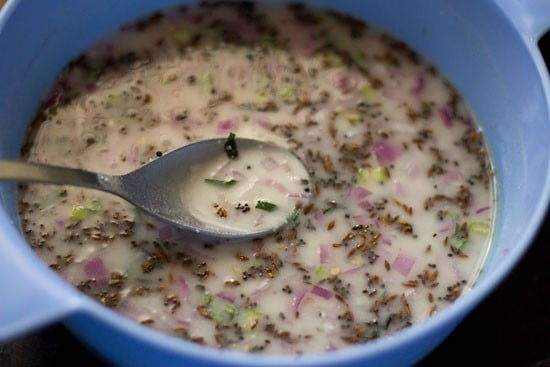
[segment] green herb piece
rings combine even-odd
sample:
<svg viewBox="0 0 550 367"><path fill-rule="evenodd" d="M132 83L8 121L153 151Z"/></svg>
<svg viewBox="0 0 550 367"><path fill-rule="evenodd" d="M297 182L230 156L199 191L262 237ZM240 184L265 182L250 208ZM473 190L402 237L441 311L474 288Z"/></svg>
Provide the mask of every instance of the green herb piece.
<svg viewBox="0 0 550 367"><path fill-rule="evenodd" d="M368 185L369 183L369 179L370 173L368 169L364 168L359 168L358 172L357 173L357 179L358 183L364 186Z"/></svg>
<svg viewBox="0 0 550 367"><path fill-rule="evenodd" d="M355 125L359 123L363 122L362 116L359 112L351 111L341 111L340 116L352 124Z"/></svg>
<svg viewBox="0 0 550 367"><path fill-rule="evenodd" d="M162 83L164 84L168 84L175 81L178 77L176 73L172 70L167 70L169 71L164 72L162 76Z"/></svg>
<svg viewBox="0 0 550 367"><path fill-rule="evenodd" d="M258 209L264 210L269 212L273 212L277 207L277 205L266 201L258 200L256 206L254 206Z"/></svg>
<svg viewBox="0 0 550 367"><path fill-rule="evenodd" d="M78 205L73 207L69 215L70 219L79 220L83 220L93 213L99 211L101 208L101 204L98 198L92 198L88 204L84 206L85 205Z"/></svg>
<svg viewBox="0 0 550 367"><path fill-rule="evenodd" d="M488 235L490 231L490 226L488 223L480 221L475 221L477 222L473 222L468 225L468 232L484 235Z"/></svg>
<svg viewBox="0 0 550 367"><path fill-rule="evenodd" d="M321 281L329 275L326 268L322 265L319 265L312 271L313 279L317 282Z"/></svg>
<svg viewBox="0 0 550 367"><path fill-rule="evenodd" d="M82 220L88 217L90 213L90 211L87 207L80 205L73 207L70 214L70 218L76 220Z"/></svg>
<svg viewBox="0 0 550 367"><path fill-rule="evenodd" d="M236 143L235 139L235 135L232 131L226 140L224 144L224 150L229 158L232 159L236 159L238 156L238 152Z"/></svg>
<svg viewBox="0 0 550 367"><path fill-rule="evenodd" d="M233 179L227 180L206 179L205 179L204 181L210 184L223 187L230 187L235 185L238 181Z"/></svg>
<svg viewBox="0 0 550 367"><path fill-rule="evenodd" d="M220 323L224 322L225 320L223 313L217 310L209 310L208 313L208 317L217 322Z"/></svg>
<svg viewBox="0 0 550 367"><path fill-rule="evenodd" d="M200 303L202 305L203 305L207 306L211 304L213 300L213 296L209 293L205 293L201 296Z"/></svg>
<svg viewBox="0 0 550 367"><path fill-rule="evenodd" d="M218 298L207 292L202 294L199 302L201 306L205 307L209 318L219 323L226 323L231 321L235 319L239 313L239 308L235 305L224 301Z"/></svg>
<svg viewBox="0 0 550 367"><path fill-rule="evenodd" d="M462 226L457 223L455 223L455 231L452 238L451 239L451 244L457 252L462 252L463 250L464 245L467 243L468 235L467 231L465 231L465 226Z"/></svg>
<svg viewBox="0 0 550 367"><path fill-rule="evenodd" d="M366 98L372 95L374 91L374 89L368 84L366 84L360 88L360 91L363 96L364 97Z"/></svg>
<svg viewBox="0 0 550 367"><path fill-rule="evenodd" d="M225 304L224 308L224 312L229 318L231 320L238 314L239 310L234 304L233 304L227 303L229 304Z"/></svg>
<svg viewBox="0 0 550 367"><path fill-rule="evenodd" d="M363 52L359 50L356 50L352 51L350 56L357 66L366 68L368 65L368 64L367 60Z"/></svg>
<svg viewBox="0 0 550 367"><path fill-rule="evenodd" d="M323 209L322 212L324 214L330 213L331 212L335 210L339 206L335 205L333 205Z"/></svg>
<svg viewBox="0 0 550 367"><path fill-rule="evenodd" d="M357 175L357 180L361 185L366 186L373 183L384 183L390 178L390 174L387 167L377 166L376 167L366 168L359 168Z"/></svg>
<svg viewBox="0 0 550 367"><path fill-rule="evenodd" d="M378 166L373 168L371 174L376 181L380 182L384 182L389 179L390 176L387 167L384 167Z"/></svg>
<svg viewBox="0 0 550 367"><path fill-rule="evenodd" d="M248 308L241 314L240 321L239 323L244 332L250 332L255 328L258 323L258 322L263 315L257 308Z"/></svg>
<svg viewBox="0 0 550 367"><path fill-rule="evenodd" d="M280 90L280 95L285 103L294 103L296 100L296 92L294 88L290 86L285 86Z"/></svg>
<svg viewBox="0 0 550 367"><path fill-rule="evenodd" d="M101 208L101 203L99 199L97 198L92 198L90 202L87 206L88 209L92 211L99 211Z"/></svg>
<svg viewBox="0 0 550 367"><path fill-rule="evenodd" d="M297 211L295 211L287 217L287 221L288 223L292 223L297 222L299 217L299 212Z"/></svg>

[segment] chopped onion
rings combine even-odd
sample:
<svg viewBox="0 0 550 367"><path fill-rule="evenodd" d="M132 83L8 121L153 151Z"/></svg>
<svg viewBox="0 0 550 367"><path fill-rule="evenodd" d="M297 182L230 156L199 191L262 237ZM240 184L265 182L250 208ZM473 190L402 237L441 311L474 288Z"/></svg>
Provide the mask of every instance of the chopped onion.
<svg viewBox="0 0 550 367"><path fill-rule="evenodd" d="M56 219L55 222L58 228L63 229L67 226L67 220L63 219Z"/></svg>
<svg viewBox="0 0 550 367"><path fill-rule="evenodd" d="M443 180L446 185L462 180L463 177L462 176L459 170L454 169L445 173Z"/></svg>
<svg viewBox="0 0 550 367"><path fill-rule="evenodd" d="M374 144L374 152L377 159L380 165L385 166L389 165L393 162L398 158L400 154L400 150L392 145L389 141L385 140L381 140Z"/></svg>
<svg viewBox="0 0 550 367"><path fill-rule="evenodd" d="M369 220L369 216L365 214L361 214L359 215L355 215L351 218L356 222L354 223L361 224L366 224Z"/></svg>
<svg viewBox="0 0 550 367"><path fill-rule="evenodd" d="M330 256L330 247L327 245L321 245L320 248L320 262L321 264L325 264L329 262Z"/></svg>
<svg viewBox="0 0 550 367"><path fill-rule="evenodd" d="M175 320L177 324L182 326L188 329L191 327L191 322L189 318L184 319L182 318L177 317L176 315L172 315L173 320Z"/></svg>
<svg viewBox="0 0 550 367"><path fill-rule="evenodd" d="M444 106L443 107L439 109L439 114L445 126L449 128L453 126L453 120L451 115L448 109Z"/></svg>
<svg viewBox="0 0 550 367"><path fill-rule="evenodd" d="M449 263L456 280L459 281L466 279L466 277L462 270L459 267L455 260L447 258L447 259Z"/></svg>
<svg viewBox="0 0 550 367"><path fill-rule="evenodd" d="M239 181L246 177L246 176L242 171L235 169L231 169L225 177L225 180L228 181L232 180Z"/></svg>
<svg viewBox="0 0 550 367"><path fill-rule="evenodd" d="M261 282L259 287L250 294L250 298L251 300L255 300L257 299L263 294L267 291L271 289L271 283L266 279Z"/></svg>
<svg viewBox="0 0 550 367"><path fill-rule="evenodd" d="M295 315L303 299L308 292L309 290L309 286L307 287L303 287L293 293L292 299L291 302L291 307L293 315Z"/></svg>
<svg viewBox="0 0 550 367"><path fill-rule="evenodd" d="M415 78L414 83L410 91L412 95L417 96L418 96L423 92L425 85L425 80L423 76L421 75L419 75Z"/></svg>
<svg viewBox="0 0 550 367"><path fill-rule="evenodd" d="M262 117L259 117L256 121L258 125L267 130L271 131L273 127L273 124L268 120Z"/></svg>
<svg viewBox="0 0 550 367"><path fill-rule="evenodd" d="M479 214L484 212L490 209L490 206L486 206L479 208L474 212L477 214Z"/></svg>
<svg viewBox="0 0 550 367"><path fill-rule="evenodd" d="M174 280L176 287L180 294L183 299L187 299L188 298L190 293L190 289L188 285L186 279L181 276L176 276Z"/></svg>
<svg viewBox="0 0 550 367"><path fill-rule="evenodd" d="M407 191L404 185L400 182L395 182L395 189L396 195L398 195L400 197L406 197L407 195Z"/></svg>
<svg viewBox="0 0 550 367"><path fill-rule="evenodd" d="M366 268L366 264L364 264L354 267L342 272L341 275L344 276L355 274L359 272L364 270Z"/></svg>
<svg viewBox="0 0 550 367"><path fill-rule="evenodd" d="M314 285L311 290L310 292L315 295L316 295L325 299L330 299L332 296L332 292L324 288Z"/></svg>
<svg viewBox="0 0 550 367"><path fill-rule="evenodd" d="M358 205L360 208L366 211L368 211L371 207L372 209L372 204L367 200L366 200L359 202Z"/></svg>
<svg viewBox="0 0 550 367"><path fill-rule="evenodd" d="M218 133L223 134L238 131L238 121L235 119L226 119L218 122Z"/></svg>
<svg viewBox="0 0 550 367"><path fill-rule="evenodd" d="M334 78L333 83L334 87L341 91L343 94L348 93L354 90L357 86L357 82L356 80L351 78L350 76L343 73L338 73Z"/></svg>
<svg viewBox="0 0 550 367"><path fill-rule="evenodd" d="M96 279L96 284L101 285L105 285L108 280L108 271L105 266L103 260L99 257L93 257L84 262L84 270L87 276Z"/></svg>
<svg viewBox="0 0 550 367"><path fill-rule="evenodd" d="M132 144L129 149L128 156L128 161L135 166L136 165L138 165L139 161L139 149L137 145L133 144Z"/></svg>
<svg viewBox="0 0 550 367"><path fill-rule="evenodd" d="M313 214L313 217L317 224L322 225L324 224L325 220L325 214L320 210L315 210Z"/></svg>
<svg viewBox="0 0 550 367"><path fill-rule="evenodd" d="M271 187L282 193L287 193L289 190L283 185L279 182L272 179L268 179L264 180L265 185Z"/></svg>
<svg viewBox="0 0 550 367"><path fill-rule="evenodd" d="M288 193L287 196L288 198L292 198L307 199L311 196L310 195L303 193Z"/></svg>
<svg viewBox="0 0 550 367"><path fill-rule="evenodd" d="M279 166L279 163L272 157L270 157L268 156L261 161L262 166L266 169L269 170L273 170Z"/></svg>
<svg viewBox="0 0 550 367"><path fill-rule="evenodd" d="M348 195L350 199L354 201L358 201L365 198L373 193L362 186L356 185L350 191Z"/></svg>
<svg viewBox="0 0 550 367"><path fill-rule="evenodd" d="M255 256L261 252L263 248L264 244L264 243L263 239L255 239L254 241L253 239L251 250L254 256Z"/></svg>
<svg viewBox="0 0 550 367"><path fill-rule="evenodd" d="M44 101L42 104L42 108L45 109L53 108L59 104L60 98L62 94L61 90L57 88L55 88L48 96Z"/></svg>
<svg viewBox="0 0 550 367"><path fill-rule="evenodd" d="M234 303L236 296L224 290L217 292L216 295L216 296L228 302L233 303Z"/></svg>
<svg viewBox="0 0 550 367"><path fill-rule="evenodd" d="M391 265L392 269L394 269L403 275L403 276L407 276L414 265L416 261L417 260L413 257L402 252L399 252L399 253Z"/></svg>

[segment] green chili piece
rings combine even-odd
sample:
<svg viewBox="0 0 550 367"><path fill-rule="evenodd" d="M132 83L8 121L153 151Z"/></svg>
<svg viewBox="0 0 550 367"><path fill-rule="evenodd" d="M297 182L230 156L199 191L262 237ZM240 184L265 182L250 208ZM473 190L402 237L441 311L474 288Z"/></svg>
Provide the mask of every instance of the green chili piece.
<svg viewBox="0 0 550 367"><path fill-rule="evenodd" d="M299 217L299 212L297 211L295 211L287 217L287 222L292 223L298 221Z"/></svg>
<svg viewBox="0 0 550 367"><path fill-rule="evenodd" d="M277 205L266 201L258 200L258 201L255 207L258 209L264 210L270 212L274 211L277 207Z"/></svg>
<svg viewBox="0 0 550 367"><path fill-rule="evenodd" d="M227 155L230 159L236 159L238 156L238 152L236 143L235 138L235 133L231 132L226 140L224 144L224 149Z"/></svg>
<svg viewBox="0 0 550 367"><path fill-rule="evenodd" d="M238 181L233 179L228 180L224 180L208 179L208 178L204 180L204 181L210 184L223 187L230 187L235 185Z"/></svg>

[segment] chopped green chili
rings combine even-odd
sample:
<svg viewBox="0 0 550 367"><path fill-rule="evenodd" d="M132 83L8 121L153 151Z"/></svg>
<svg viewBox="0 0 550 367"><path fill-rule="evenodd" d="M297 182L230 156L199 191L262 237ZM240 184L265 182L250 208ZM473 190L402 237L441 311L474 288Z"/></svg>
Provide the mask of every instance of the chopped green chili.
<svg viewBox="0 0 550 367"><path fill-rule="evenodd" d="M287 222L292 223L298 221L299 216L299 212L297 211L295 211L287 217Z"/></svg>
<svg viewBox="0 0 550 367"><path fill-rule="evenodd" d="M224 149L227 155L230 159L236 159L238 156L238 152L236 143L235 138L235 133L231 132L226 140L224 144Z"/></svg>
<svg viewBox="0 0 550 367"><path fill-rule="evenodd" d="M337 209L337 206L330 206L328 207L323 209L322 212L324 214L326 214Z"/></svg>
<svg viewBox="0 0 550 367"><path fill-rule="evenodd" d="M206 179L205 179L204 181L210 184L216 185L217 186L230 187L236 184L238 181L233 179L227 180Z"/></svg>
<svg viewBox="0 0 550 367"><path fill-rule="evenodd" d="M277 207L277 205L266 201L258 200L258 201L255 207L258 209L264 210L270 212L274 211Z"/></svg>

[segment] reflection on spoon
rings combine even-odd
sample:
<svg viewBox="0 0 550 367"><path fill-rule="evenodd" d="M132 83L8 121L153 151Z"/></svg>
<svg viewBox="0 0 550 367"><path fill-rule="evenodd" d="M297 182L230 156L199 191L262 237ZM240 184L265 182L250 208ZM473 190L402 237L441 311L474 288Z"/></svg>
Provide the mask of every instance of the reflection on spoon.
<svg viewBox="0 0 550 367"><path fill-rule="evenodd" d="M221 138L199 141L172 151L134 171L120 176L106 175L89 171L41 164L6 161L0 160L0 180L48 183L85 187L109 192L122 198L161 220L204 238L236 241L256 238L271 234L292 219L297 208L310 200L310 184L308 172L297 157L287 149L252 139L235 138L232 133L229 138Z"/></svg>

